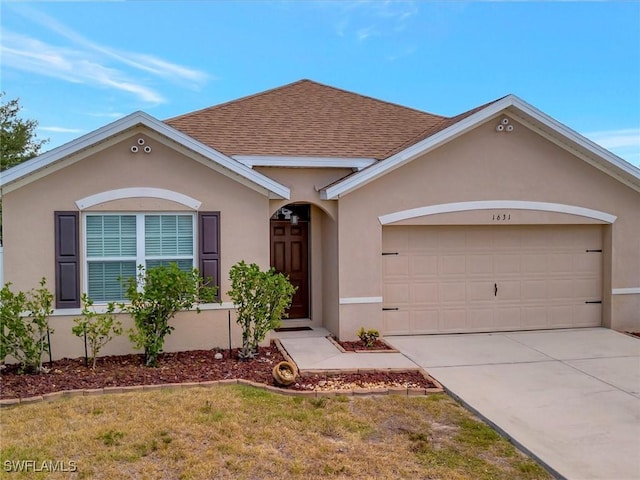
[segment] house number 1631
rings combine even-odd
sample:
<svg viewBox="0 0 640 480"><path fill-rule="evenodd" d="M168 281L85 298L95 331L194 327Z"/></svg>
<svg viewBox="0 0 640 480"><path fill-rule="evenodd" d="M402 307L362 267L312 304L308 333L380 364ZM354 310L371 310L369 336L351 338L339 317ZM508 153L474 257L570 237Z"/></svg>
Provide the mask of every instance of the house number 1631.
<svg viewBox="0 0 640 480"><path fill-rule="evenodd" d="M510 220L511 216L510 214L493 214L492 220L495 221L505 221Z"/></svg>

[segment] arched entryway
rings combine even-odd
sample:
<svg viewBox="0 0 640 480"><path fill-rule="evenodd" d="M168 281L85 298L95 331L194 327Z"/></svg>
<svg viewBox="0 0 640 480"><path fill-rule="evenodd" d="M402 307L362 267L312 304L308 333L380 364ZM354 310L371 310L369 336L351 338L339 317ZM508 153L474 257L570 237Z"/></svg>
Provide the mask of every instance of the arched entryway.
<svg viewBox="0 0 640 480"><path fill-rule="evenodd" d="M311 214L309 204L289 204L278 209L270 219L270 250L271 266L280 272L288 276L290 281L296 289L289 312L289 319L310 319L310 302L311 298L310 281L310 252L309 247Z"/></svg>

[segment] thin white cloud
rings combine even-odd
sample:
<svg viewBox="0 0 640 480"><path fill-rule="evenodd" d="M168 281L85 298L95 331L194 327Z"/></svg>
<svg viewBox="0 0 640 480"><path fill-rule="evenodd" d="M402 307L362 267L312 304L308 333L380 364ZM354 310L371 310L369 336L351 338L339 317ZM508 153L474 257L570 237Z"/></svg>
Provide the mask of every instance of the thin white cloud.
<svg viewBox="0 0 640 480"><path fill-rule="evenodd" d="M132 52L120 51L97 43L90 40L62 24L55 19L37 10L27 9L28 17L32 20L72 42L82 49L99 53L116 61L137 69L162 77L171 79L186 80L200 84L204 83L209 78L206 73L170 62L151 55Z"/></svg>
<svg viewBox="0 0 640 480"><path fill-rule="evenodd" d="M629 129L624 129L593 132L584 135L597 143L608 149L619 148L625 148L627 147L640 149L640 128L633 128Z"/></svg>
<svg viewBox="0 0 640 480"><path fill-rule="evenodd" d="M624 129L601 131L586 133L583 135L632 164L640 167L640 128Z"/></svg>
<svg viewBox="0 0 640 480"><path fill-rule="evenodd" d="M162 95L154 90L136 82L128 77L125 73L115 68L107 67L84 52L69 48L50 45L39 40L5 30L2 36L2 42L1 47L3 66L40 75L59 79L74 83L112 88L134 94L143 101L155 104L164 102Z"/></svg>
<svg viewBox="0 0 640 480"><path fill-rule="evenodd" d="M334 12L338 16L333 22L333 28L337 35L343 37L354 37L361 42L376 37L386 36L404 31L410 18L414 17L418 12L418 7L415 1L404 1L356 0L354 1L339 1L319 2L315 4Z"/></svg>
<svg viewBox="0 0 640 480"><path fill-rule="evenodd" d="M38 127L39 130L47 132L58 133L81 133L85 130L80 129L63 127L57 126L46 126L42 127Z"/></svg>
<svg viewBox="0 0 640 480"><path fill-rule="evenodd" d="M15 11L26 18L57 34L71 44L64 46L54 45L35 38L4 30L0 43L3 66L41 75L57 78L70 82L102 87L126 92L145 102L156 104L166 102L160 92L148 86L150 79L141 78L137 75L135 81L130 71L134 69L168 81L180 83L194 89L200 89L210 77L204 72L171 62L155 56L137 52L120 51L92 41L62 24L50 16L22 4Z"/></svg>

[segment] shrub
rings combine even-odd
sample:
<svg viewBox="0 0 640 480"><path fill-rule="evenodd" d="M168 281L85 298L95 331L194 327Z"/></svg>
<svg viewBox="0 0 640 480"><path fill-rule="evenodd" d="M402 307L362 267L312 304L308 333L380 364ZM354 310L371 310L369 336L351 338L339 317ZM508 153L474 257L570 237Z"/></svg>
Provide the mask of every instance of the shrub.
<svg viewBox="0 0 640 480"><path fill-rule="evenodd" d="M135 326L128 331L130 339L138 349L144 348L145 366L157 366L158 355L162 352L165 336L171 333L175 328L167 323L180 310L191 309L196 305L196 312L200 312L197 304L201 302L213 302L217 293L217 287L206 286L196 270L182 271L174 262L167 266L159 266L145 271L143 266L138 267L139 271L137 277L128 279L125 296L131 303L120 305L123 311L131 314Z"/></svg>
<svg viewBox="0 0 640 480"><path fill-rule="evenodd" d="M92 369L95 369L98 354L101 349L115 336L121 335L123 331L121 322L116 320L114 314L116 306L114 302L107 303L107 311L101 314L92 309L93 301L86 294L82 294L82 300L83 306L82 317L73 319L76 324L72 329L72 333L79 337L86 335L86 341L91 351Z"/></svg>
<svg viewBox="0 0 640 480"><path fill-rule="evenodd" d="M255 358L259 343L264 340L268 331L278 327L282 318L287 316L286 309L290 306L295 289L284 275L277 272L272 268L267 271L261 271L258 265L254 263L247 265L243 260L233 266L230 271L231 289L228 293L237 308L237 317L236 322L242 327L242 348L239 356L244 359Z"/></svg>
<svg viewBox="0 0 640 480"><path fill-rule="evenodd" d="M364 344L367 349L373 346L380 335L378 331L374 329L365 330L362 326L357 333L357 334L360 339Z"/></svg>
<svg viewBox="0 0 640 480"><path fill-rule="evenodd" d="M42 365L42 354L50 348L48 337L49 329L48 318L53 312L53 295L46 287L46 279L42 278L40 282L40 288L35 288L27 292L12 293L9 283L4 286L0 292L0 358L3 362L9 354L19 362L21 372L30 372L39 373L45 370Z"/></svg>

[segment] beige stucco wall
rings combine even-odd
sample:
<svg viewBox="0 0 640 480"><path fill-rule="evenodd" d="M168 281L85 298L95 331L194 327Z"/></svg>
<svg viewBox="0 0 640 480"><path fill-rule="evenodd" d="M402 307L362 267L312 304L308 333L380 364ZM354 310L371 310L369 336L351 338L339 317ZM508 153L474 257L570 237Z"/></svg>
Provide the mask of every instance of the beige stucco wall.
<svg viewBox="0 0 640 480"><path fill-rule="evenodd" d="M221 287L222 301L229 303L227 293L230 287L228 272L232 265L241 260L258 263L263 269L269 267L269 201L266 194L255 191L179 153L163 143L158 135L137 131L127 135L110 147L27 185L3 195L4 213L4 269L5 281L12 282L14 290L27 290L36 286L41 277L47 277L50 290L54 289L54 210L78 211L75 201L93 194L128 187L152 187L166 189L186 195L202 202L200 211L221 211ZM205 310L199 315L192 313L181 313L175 318L176 331L167 339L166 351L228 345L227 309ZM121 212L150 211L192 211L183 205L161 199L134 198L114 201L96 206L90 210ZM56 331L52 338L54 356L75 356L84 355L82 343L70 333L74 311L71 316L58 316L65 311L59 311L50 321ZM126 353L132 347L125 337L112 341L102 354ZM152 154L131 153L130 148L141 136L152 149ZM233 344L240 344L240 334L234 322ZM84 266L81 270L81 286L84 278Z"/></svg>
<svg viewBox="0 0 640 480"><path fill-rule="evenodd" d="M339 336L348 340L361 325L377 328L381 325L381 304L345 304L344 299L382 297L381 249L382 227L379 216L414 208L447 203L488 200L507 200L547 202L579 206L612 214L618 217L612 226L610 251L604 254L605 285L609 289L603 293L605 325L610 321L613 329L623 330L631 328L640 329L640 295L611 295L611 288L640 288L640 194L514 121L515 131L508 134L495 132L496 119L485 124L441 147L340 198L339 205L339 294L341 299ZM490 211L486 211L485 220L479 220L477 212L419 218L401 222L405 224L465 224L492 223ZM521 211L512 213L512 223L575 223L576 217L569 219L566 215Z"/></svg>

